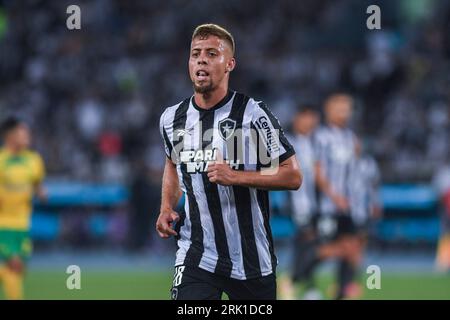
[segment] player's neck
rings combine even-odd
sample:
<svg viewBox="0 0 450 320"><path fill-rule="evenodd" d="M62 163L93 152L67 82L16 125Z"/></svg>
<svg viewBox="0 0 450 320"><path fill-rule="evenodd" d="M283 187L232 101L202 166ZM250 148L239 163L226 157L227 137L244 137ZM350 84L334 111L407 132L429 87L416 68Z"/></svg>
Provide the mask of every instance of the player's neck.
<svg viewBox="0 0 450 320"><path fill-rule="evenodd" d="M301 128L299 128L297 132L298 135L307 136L309 136L311 132L312 131L307 129Z"/></svg>
<svg viewBox="0 0 450 320"><path fill-rule="evenodd" d="M4 149L11 154L18 154L22 152L23 150L23 149L14 145L6 143L4 146Z"/></svg>
<svg viewBox="0 0 450 320"><path fill-rule="evenodd" d="M345 129L347 126L346 124L342 124L329 121L328 124L331 127L333 127L341 129Z"/></svg>
<svg viewBox="0 0 450 320"><path fill-rule="evenodd" d="M195 92L194 95L194 99L197 106L203 109L208 109L212 108L225 98L228 92L228 86L223 86L225 87L219 87L213 91L212 91L205 93L201 93Z"/></svg>

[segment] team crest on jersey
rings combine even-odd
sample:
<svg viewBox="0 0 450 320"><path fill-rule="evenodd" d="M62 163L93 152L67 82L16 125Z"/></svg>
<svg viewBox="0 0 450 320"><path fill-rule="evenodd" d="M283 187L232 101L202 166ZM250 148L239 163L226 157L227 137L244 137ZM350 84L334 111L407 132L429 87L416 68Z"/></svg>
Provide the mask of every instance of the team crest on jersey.
<svg viewBox="0 0 450 320"><path fill-rule="evenodd" d="M220 120L218 123L219 133L221 137L225 140L229 139L233 134L236 127L236 121L229 118L227 118Z"/></svg>

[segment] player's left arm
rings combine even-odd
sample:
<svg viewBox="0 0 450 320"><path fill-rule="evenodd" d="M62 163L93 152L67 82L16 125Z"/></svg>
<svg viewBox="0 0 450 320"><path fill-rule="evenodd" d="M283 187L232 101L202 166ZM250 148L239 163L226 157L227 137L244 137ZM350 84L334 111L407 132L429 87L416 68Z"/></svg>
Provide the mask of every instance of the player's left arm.
<svg viewBox="0 0 450 320"><path fill-rule="evenodd" d="M302 175L295 154L287 159L280 163L278 167L265 169L261 171L239 171L231 169L228 164L221 161L216 162L208 166L208 176L210 181L222 185L234 185L269 190L296 190L301 187L302 179Z"/></svg>

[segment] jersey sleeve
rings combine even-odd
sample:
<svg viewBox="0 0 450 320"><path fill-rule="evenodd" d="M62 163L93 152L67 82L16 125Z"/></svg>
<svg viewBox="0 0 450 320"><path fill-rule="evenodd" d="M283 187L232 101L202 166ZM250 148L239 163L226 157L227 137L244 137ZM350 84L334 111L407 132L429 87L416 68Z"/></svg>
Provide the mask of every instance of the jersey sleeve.
<svg viewBox="0 0 450 320"><path fill-rule="evenodd" d="M165 153L167 157L167 158L172 159L171 155L172 151L172 145L166 131L165 126L165 115L167 111L167 110L161 115L160 120L160 132L163 142Z"/></svg>
<svg viewBox="0 0 450 320"><path fill-rule="evenodd" d="M260 159L262 152L258 152L258 159L263 163L268 161L272 164L276 162L281 163L290 157L295 154L295 150L287 138L279 121L270 110L263 102L259 102L256 107L252 119L252 123L258 134L258 149L261 147L265 148L268 159Z"/></svg>

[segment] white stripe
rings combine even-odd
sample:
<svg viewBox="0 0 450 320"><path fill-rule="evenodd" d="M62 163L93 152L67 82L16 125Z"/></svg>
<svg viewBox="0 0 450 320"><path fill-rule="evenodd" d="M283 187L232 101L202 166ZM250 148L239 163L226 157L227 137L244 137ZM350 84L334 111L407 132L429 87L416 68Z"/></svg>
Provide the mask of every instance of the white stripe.
<svg viewBox="0 0 450 320"><path fill-rule="evenodd" d="M199 208L201 224L203 232L203 243L204 251L200 263L201 268L215 269L217 262L218 258L218 254L215 242L215 236L214 227L209 209L201 173L191 174L192 180L192 184L196 200Z"/></svg>
<svg viewBox="0 0 450 320"><path fill-rule="evenodd" d="M261 272L261 274L267 274L272 273L273 269L270 252L270 246L268 241L267 236L266 230L264 224L264 218L258 203L257 198L257 190L253 188L250 189L251 203L252 217L255 240L257 247L258 254Z"/></svg>
<svg viewBox="0 0 450 320"><path fill-rule="evenodd" d="M242 280L246 279L243 261L241 238L235 204L234 193L233 195L232 187L218 185L218 188L224 223L227 238L227 242L229 250L230 258L232 262L232 268L231 277Z"/></svg>

